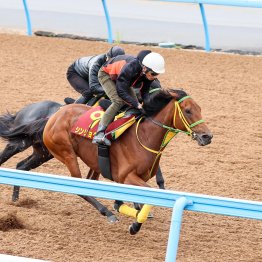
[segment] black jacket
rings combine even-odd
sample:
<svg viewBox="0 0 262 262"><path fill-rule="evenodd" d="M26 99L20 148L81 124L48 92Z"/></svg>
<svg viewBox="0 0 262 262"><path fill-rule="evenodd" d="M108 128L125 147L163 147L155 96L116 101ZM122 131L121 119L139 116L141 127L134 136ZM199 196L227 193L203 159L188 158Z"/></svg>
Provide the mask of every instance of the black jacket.
<svg viewBox="0 0 262 262"><path fill-rule="evenodd" d="M103 71L109 74L111 79L116 82L116 89L118 94L125 102L131 106L136 107L138 106L138 101L129 94L128 89L132 87L139 87L141 96L143 100L145 99L148 94L150 86L152 81L148 80L142 72L142 66L138 58L130 55L121 55L111 59L103 65Z"/></svg>
<svg viewBox="0 0 262 262"><path fill-rule="evenodd" d="M80 58L73 63L74 68L78 74L89 82L89 86L92 93L97 94L103 93L104 91L98 80L98 72L99 70L106 61L107 58L105 53L100 55L84 57Z"/></svg>

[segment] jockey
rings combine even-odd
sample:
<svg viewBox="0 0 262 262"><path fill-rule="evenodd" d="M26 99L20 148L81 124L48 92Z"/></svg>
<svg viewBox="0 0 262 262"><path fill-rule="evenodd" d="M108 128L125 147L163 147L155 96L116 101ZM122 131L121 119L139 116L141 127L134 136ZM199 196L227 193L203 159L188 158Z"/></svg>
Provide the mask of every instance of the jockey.
<svg viewBox="0 0 262 262"><path fill-rule="evenodd" d="M156 79L158 75L165 72L165 64L164 59L160 54L147 50L141 50L136 57L128 55L123 55L115 57L106 62L100 69L98 73L98 78L106 94L112 102L112 103L105 112L101 119L95 136L94 137L92 142L96 144L104 144L110 147L111 143L105 136L105 131L107 127L113 120L116 114L121 108L123 105L127 104L135 108L142 110L142 104L139 103L133 87L140 85L140 94L143 100L147 96L152 82Z"/></svg>
<svg viewBox="0 0 262 262"><path fill-rule="evenodd" d="M92 98L94 94L97 95L104 94L103 89L98 80L98 72L101 67L107 60L116 56L125 54L125 51L121 47L117 46L113 46L106 54L102 54L93 56L89 56L80 58L73 62L69 67L67 71L67 79L72 87L82 95L75 101L71 101L74 99L68 97L64 100L66 104L74 103L81 104L85 104Z"/></svg>

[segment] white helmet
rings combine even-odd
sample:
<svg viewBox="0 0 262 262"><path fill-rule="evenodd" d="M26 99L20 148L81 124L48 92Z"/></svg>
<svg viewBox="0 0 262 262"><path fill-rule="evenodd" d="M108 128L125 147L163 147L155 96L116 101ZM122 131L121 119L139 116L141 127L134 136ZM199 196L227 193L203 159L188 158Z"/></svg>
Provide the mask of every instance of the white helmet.
<svg viewBox="0 0 262 262"><path fill-rule="evenodd" d="M165 63L164 59L160 54L155 52L150 52L152 53L147 54L142 61L142 64L156 73L160 74L165 72Z"/></svg>

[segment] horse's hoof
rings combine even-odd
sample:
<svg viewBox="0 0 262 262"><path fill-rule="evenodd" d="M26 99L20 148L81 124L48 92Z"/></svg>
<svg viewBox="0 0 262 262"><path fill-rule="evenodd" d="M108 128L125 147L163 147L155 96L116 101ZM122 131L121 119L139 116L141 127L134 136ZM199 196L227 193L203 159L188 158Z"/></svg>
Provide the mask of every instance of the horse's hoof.
<svg viewBox="0 0 262 262"><path fill-rule="evenodd" d="M131 235L135 235L137 233L133 228L131 224L129 227L129 232Z"/></svg>
<svg viewBox="0 0 262 262"><path fill-rule="evenodd" d="M12 196L12 202L17 202L19 199L19 193L18 195L15 191L14 194Z"/></svg>
<svg viewBox="0 0 262 262"><path fill-rule="evenodd" d="M140 229L142 225L142 223L134 222L136 223L134 223L130 226L129 227L129 233L132 235L134 235L139 232Z"/></svg>
<svg viewBox="0 0 262 262"><path fill-rule="evenodd" d="M18 200L18 198L12 198L12 202L17 202Z"/></svg>
<svg viewBox="0 0 262 262"><path fill-rule="evenodd" d="M12 197L12 201L14 202L18 201L19 197L20 186L14 186L13 191Z"/></svg>
<svg viewBox="0 0 262 262"><path fill-rule="evenodd" d="M112 223L116 223L120 221L119 220L115 215L110 215L112 216L106 217L108 218L108 222Z"/></svg>
<svg viewBox="0 0 262 262"><path fill-rule="evenodd" d="M118 204L114 203L113 208L113 210L119 212L119 208L120 206Z"/></svg>

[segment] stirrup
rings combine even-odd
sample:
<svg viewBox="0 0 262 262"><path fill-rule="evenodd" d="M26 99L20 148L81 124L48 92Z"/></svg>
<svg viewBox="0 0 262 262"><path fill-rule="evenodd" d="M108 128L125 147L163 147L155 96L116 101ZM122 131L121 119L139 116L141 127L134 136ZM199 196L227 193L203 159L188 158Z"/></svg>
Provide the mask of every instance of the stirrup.
<svg viewBox="0 0 262 262"><path fill-rule="evenodd" d="M71 104L75 102L75 99L68 97L67 96L64 100L65 103L67 104Z"/></svg>
<svg viewBox="0 0 262 262"><path fill-rule="evenodd" d="M105 137L105 135L102 136L104 137L97 137L95 136L92 141L93 144L100 144L108 146L111 146L111 141Z"/></svg>

